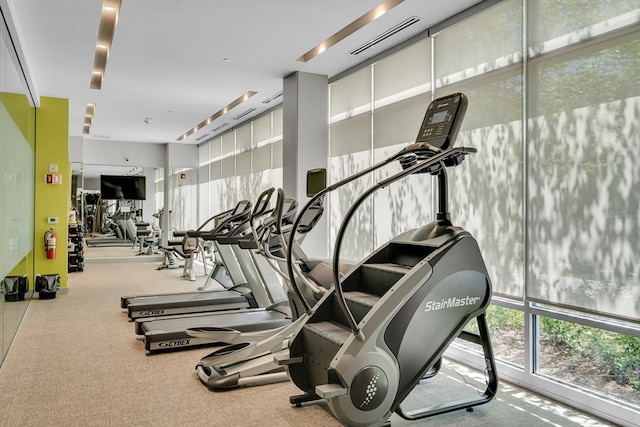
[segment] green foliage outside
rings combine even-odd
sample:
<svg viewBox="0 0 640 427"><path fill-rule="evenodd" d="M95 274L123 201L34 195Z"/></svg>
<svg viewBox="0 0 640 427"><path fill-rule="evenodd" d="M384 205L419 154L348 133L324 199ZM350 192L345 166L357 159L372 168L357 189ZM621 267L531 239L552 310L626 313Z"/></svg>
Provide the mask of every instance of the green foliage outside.
<svg viewBox="0 0 640 427"><path fill-rule="evenodd" d="M524 316L522 312L515 310L509 309L494 305L490 305L487 310L487 317L492 333L506 332L515 330L524 331Z"/></svg>
<svg viewBox="0 0 640 427"><path fill-rule="evenodd" d="M640 390L640 339L626 335L618 334L603 330L550 318L542 317L540 323L541 343L552 346L558 353L564 355L568 362L574 365L589 363L600 372L604 372L613 380L622 385L629 385L635 390Z"/></svg>
<svg viewBox="0 0 640 427"><path fill-rule="evenodd" d="M579 367L589 366L593 372L601 373L622 386L629 386L635 391L640 391L640 338L615 333L604 330L546 317L540 317L540 345L545 346L550 346L559 357L570 366ZM494 344L498 346L503 339L507 339L516 331L524 332L524 317L523 312L492 305L487 308L487 319ZM474 321L468 325L467 330L477 333L477 326Z"/></svg>

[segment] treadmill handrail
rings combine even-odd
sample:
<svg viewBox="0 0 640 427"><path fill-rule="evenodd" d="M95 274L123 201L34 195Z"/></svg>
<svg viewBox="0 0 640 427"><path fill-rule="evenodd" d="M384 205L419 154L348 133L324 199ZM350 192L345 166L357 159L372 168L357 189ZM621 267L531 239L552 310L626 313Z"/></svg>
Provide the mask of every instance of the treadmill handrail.
<svg viewBox="0 0 640 427"><path fill-rule="evenodd" d="M234 208L219 213L209 218L196 229L194 230L189 230L173 231L175 236L177 232L180 237L188 236L191 237L199 237L203 233L202 229L209 223L213 220L215 224L215 221L228 216L234 212L237 208L238 204Z"/></svg>
<svg viewBox="0 0 640 427"><path fill-rule="evenodd" d="M244 209L238 212L235 207L226 218L212 230L202 233L201 236L204 240L214 240L220 236L225 236L233 232L233 231L237 226L237 222L245 223L251 212L253 206L251 202L244 200L240 202L236 207L243 203ZM232 227L231 230L228 228Z"/></svg>
<svg viewBox="0 0 640 427"><path fill-rule="evenodd" d="M263 217L274 210L270 209L270 205L273 194L276 190L274 187L271 187L261 193L256 201L254 210L251 215L249 222L251 230L251 234L254 241L257 245L261 237L258 228L256 224L258 218Z"/></svg>
<svg viewBox="0 0 640 427"><path fill-rule="evenodd" d="M248 201L243 200L243 201L238 202L234 208L215 215L210 218L201 225L195 230L188 230L181 243L180 247L182 251L181 256L186 257L194 250L203 251L203 247L202 243L203 239L203 235L220 229L224 230L228 225L233 223L237 218L243 218L251 208L251 203ZM203 231L204 227L213 220L215 225L215 220L222 220L220 224L216 225L212 231Z"/></svg>
<svg viewBox="0 0 640 427"><path fill-rule="evenodd" d="M345 233L349 223L357 210L367 198L377 191L409 175L423 171L435 165L438 165L436 170L430 170L431 174L436 174L448 165L447 160L455 159L451 165L458 165L463 161L465 155L477 152L477 149L470 147L453 147L438 153L399 172L379 182L364 192L352 205L344 217L336 238L336 242L334 247L333 270L333 277L338 304L345 315L353 334L364 340L360 329L346 303L344 296L340 279L340 272L338 267L340 260L340 251Z"/></svg>

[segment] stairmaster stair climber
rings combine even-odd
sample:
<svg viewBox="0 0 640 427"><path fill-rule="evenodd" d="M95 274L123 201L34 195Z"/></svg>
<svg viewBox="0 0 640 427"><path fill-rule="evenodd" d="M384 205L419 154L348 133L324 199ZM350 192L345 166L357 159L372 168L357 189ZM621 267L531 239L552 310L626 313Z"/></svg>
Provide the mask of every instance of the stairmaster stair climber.
<svg viewBox="0 0 640 427"><path fill-rule="evenodd" d="M296 407L305 402L324 399L336 419L348 426L388 425L393 413L412 420L483 404L494 398L498 381L491 344L484 313L491 299L491 283L478 245L470 233L451 223L447 209L447 191L446 168L459 165L467 155L477 151L473 148L449 148L455 138L467 105L466 97L461 92L432 101L428 108L416 141L388 159L331 186L315 196L319 197L391 161L400 160L403 170L378 183L363 194L347 212L336 237L334 266L339 259L344 233L356 210L374 192L414 173L426 172L436 176L438 184L438 211L436 221L393 238L369 256L342 279L334 269L334 286L314 307L306 306L306 323L289 341L289 354L278 358L277 362L285 366L290 378L305 394L289 398ZM444 351L457 338L480 344L483 350L486 366L486 391L476 399L434 406L409 412L402 411L401 404L419 382L437 375ZM476 335L463 328L475 318L479 331ZM288 274L294 275L289 252Z"/></svg>

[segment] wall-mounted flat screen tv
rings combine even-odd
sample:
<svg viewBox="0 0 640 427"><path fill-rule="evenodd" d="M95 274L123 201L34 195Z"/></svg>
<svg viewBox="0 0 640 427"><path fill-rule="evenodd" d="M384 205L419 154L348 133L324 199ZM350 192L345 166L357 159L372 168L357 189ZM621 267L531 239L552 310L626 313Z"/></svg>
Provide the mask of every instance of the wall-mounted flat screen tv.
<svg viewBox="0 0 640 427"><path fill-rule="evenodd" d="M146 177L142 176L127 176L105 175L101 175L100 184L100 188L101 198L104 200L146 200Z"/></svg>

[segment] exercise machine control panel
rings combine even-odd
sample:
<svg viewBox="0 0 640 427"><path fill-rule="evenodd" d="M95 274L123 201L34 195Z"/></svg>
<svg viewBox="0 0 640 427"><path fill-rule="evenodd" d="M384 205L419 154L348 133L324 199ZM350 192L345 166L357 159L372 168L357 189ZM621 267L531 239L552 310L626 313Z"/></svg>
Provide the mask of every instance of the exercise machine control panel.
<svg viewBox="0 0 640 427"><path fill-rule="evenodd" d="M443 150L447 149L455 138L457 134L467 107L468 102L466 96L461 93L455 93L450 95L433 100L429 105L416 139L416 143L426 143L432 146Z"/></svg>

